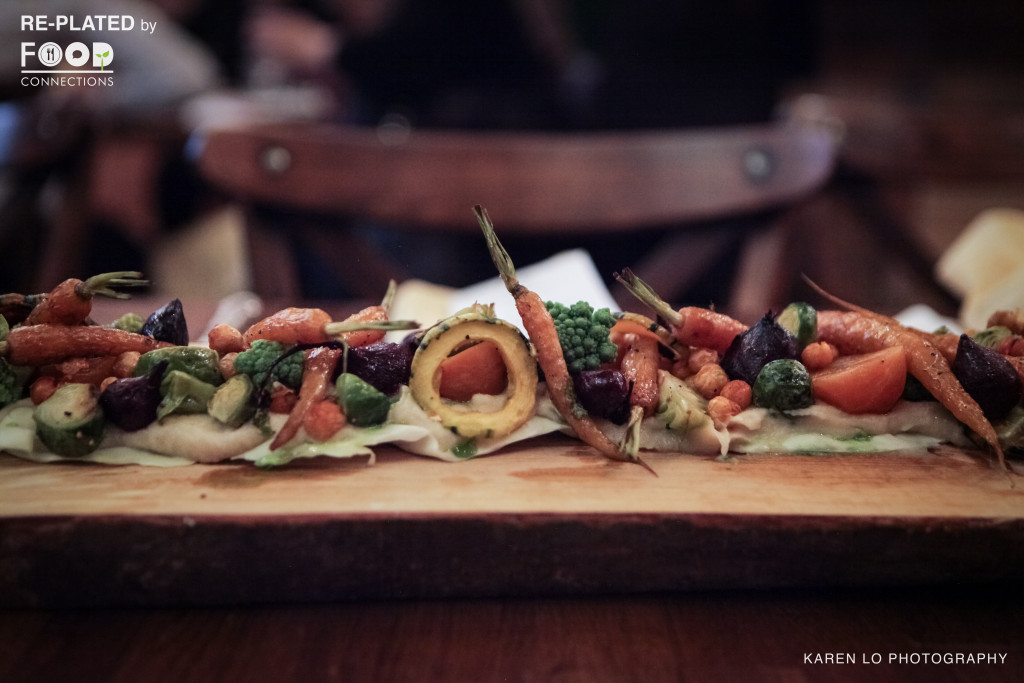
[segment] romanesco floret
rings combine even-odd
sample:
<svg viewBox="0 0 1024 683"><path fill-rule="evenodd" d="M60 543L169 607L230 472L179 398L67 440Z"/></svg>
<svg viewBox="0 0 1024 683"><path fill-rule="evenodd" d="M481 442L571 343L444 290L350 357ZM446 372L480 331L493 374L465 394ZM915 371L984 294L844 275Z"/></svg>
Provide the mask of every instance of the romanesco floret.
<svg viewBox="0 0 1024 683"><path fill-rule="evenodd" d="M568 369L573 374L586 370L596 370L603 364L614 360L617 355L617 346L609 340L609 331L616 321L607 307L595 311L591 305L582 300L570 306L554 302L546 302L546 306L553 318Z"/></svg>
<svg viewBox="0 0 1024 683"><path fill-rule="evenodd" d="M287 350L286 346L278 342L268 340L258 339L253 342L248 350L240 352L234 359L234 367L237 372L248 375L257 386L262 386L267 379L267 372L277 359ZM298 389L301 384L304 360L304 353L298 352L285 357L274 369L273 379L293 389Z"/></svg>
<svg viewBox="0 0 1024 683"><path fill-rule="evenodd" d="M0 409L19 400L22 396L24 389L24 383L14 367L9 364L6 360L0 357Z"/></svg>

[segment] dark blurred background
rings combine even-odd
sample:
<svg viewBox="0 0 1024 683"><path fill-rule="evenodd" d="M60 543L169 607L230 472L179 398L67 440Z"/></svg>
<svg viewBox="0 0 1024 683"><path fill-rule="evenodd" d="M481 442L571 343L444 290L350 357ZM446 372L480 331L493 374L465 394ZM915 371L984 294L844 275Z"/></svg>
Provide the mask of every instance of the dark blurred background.
<svg viewBox="0 0 1024 683"><path fill-rule="evenodd" d="M725 126L773 120L802 94L823 94L921 110L1013 116L1024 111L1024 4L1010 0L863 0L724 0L712 3L665 0L156 0L117 4L119 12L158 18L158 30L130 45L126 35L96 36L117 46L118 82L112 89L27 87L19 78L14 48L7 50L0 134L3 158L0 215L0 292L48 289L59 277L128 268L146 270L167 292L216 296L247 286L243 216L195 174L188 143L205 126L264 120L327 120L361 125L483 129L586 130ZM887 310L920 300L948 309L954 302L925 272L973 216L988 206L1024 206L1024 192L1017 178L992 173L981 179L874 176L840 166L832 186L847 184L845 198L867 197L864 209L837 221L826 200L818 207L820 227L809 241L826 258L850 268L848 297ZM458 256L459 244L416 243L415 235L387 232L387 226L369 226L419 277L457 287L491 275L488 262ZM611 236L582 245L549 240L516 246L528 261L573 245L589 247L602 272L609 273L645 245ZM19 13L102 13L104 1L14 2L0 12L10 46L27 39L17 24ZM309 297L342 299L348 293L318 272L314 256L309 256ZM698 303L721 294L717 277L685 295ZM885 230L901 228L899 254L887 249ZM734 266L727 257L716 269L725 281Z"/></svg>

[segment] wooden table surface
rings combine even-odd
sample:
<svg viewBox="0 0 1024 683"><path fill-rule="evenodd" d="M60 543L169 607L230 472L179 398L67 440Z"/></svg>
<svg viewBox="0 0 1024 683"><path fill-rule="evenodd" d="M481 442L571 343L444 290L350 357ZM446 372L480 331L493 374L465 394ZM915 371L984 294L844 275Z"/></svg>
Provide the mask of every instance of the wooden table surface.
<svg viewBox="0 0 1024 683"><path fill-rule="evenodd" d="M760 681L918 681L941 682L1020 681L1024 675L1024 603L1018 586L993 589L885 590L835 592L723 592L598 598L383 601L241 608L0 612L0 680L10 683L60 681L117 683L207 681L248 683L252 681ZM942 655L1007 655L1002 664L910 663L912 654ZM855 663L815 664L834 652L855 657ZM878 655L881 664L862 663Z"/></svg>
<svg viewBox="0 0 1024 683"><path fill-rule="evenodd" d="M165 521L209 501L215 515L189 516L191 530L209 524L226 543L243 528L264 529L287 547L287 540L269 522L300 508L258 512L261 494L273 509L297 499L281 494L316 474L307 505L330 505L330 516L344 519L360 504L358 481L372 481L383 487L377 501L397 517L428 507L442 526L451 507L427 485L404 500L387 480L436 471L455 488L466 481L504 486L497 470L509 467L522 475L504 505L526 507L529 491L604 488L611 478L629 480L631 492L611 503L653 510L652 525L636 527L642 537L624 543L638 551L632 564L608 554L615 578L631 567L640 582L660 573L642 535L667 524L685 534L687 514L660 519L658 510L714 507L740 527L760 521L742 512L764 507L755 481L781 473L776 507L798 524L780 539L799 540L810 526L837 522L803 549L807 564L789 548L779 546L775 562L769 556L776 529L748 527L745 537L759 553L757 566L779 578L787 565L798 576L813 576L824 554L850 563L836 569L849 581L858 565L874 571L887 560L836 551L846 538L857 544L873 537L874 518L857 514L856 487L873 510L916 530L905 537L906 557L916 562L959 562L963 554L982 554L958 568L933 567L938 583L895 587L686 590L576 595L383 599L377 597L237 605L12 609L0 612L0 681L304 681L1015 681L1024 680L1024 594L1020 589L1019 492L980 461L954 456L937 461L936 487L930 487L921 457L826 459L761 458L745 463L716 463L713 459L655 460L662 477L579 454L537 456L529 451L453 465L393 454L375 465L325 463L311 470L267 472L237 466L164 470L29 465L6 459L2 486L8 548L32 548L23 531L37 525L41 545L64 536L76 548L90 538L115 547L122 541L88 534L109 513L147 490L152 510L137 513L144 528L151 513L165 517L156 529L178 528ZM272 564L291 571L296 583L346 584L346 576L329 577L306 562L345 551L333 549L307 555L262 557L258 552L228 568L239 587ZM77 567L70 545L67 553L38 554L68 566L38 567L40 576L102 582L95 565ZM752 559L746 545L708 543L706 557L667 557L667 564ZM54 494L45 505L25 490L26 477L51 481ZM24 555L0 553L0 581L14 581ZM1000 574L997 563L1007 562L1008 579L975 583L963 566ZM584 571L585 543L562 558L561 572ZM708 489L728 480L750 495L717 499ZM149 548L166 572L183 567L180 557ZM317 500L326 480L357 497ZM672 504L672 481L687 471L690 491ZM864 516L864 533L847 535L842 519ZM500 513L495 519L496 538L506 538L516 519L504 525ZM943 538L964 538L971 545L941 549ZM955 663L980 654L996 657L996 663ZM227 516L249 520L240 526L217 527ZM257 536L243 535L243 545L260 551ZM814 463L805 481L791 475ZM747 574L723 566L730 581ZM946 528L928 522L944 511ZM836 656L855 658L852 663L825 663ZM82 493L114 488L94 499ZM100 518L83 511L82 505L103 512ZM200 585L208 578L183 571ZM144 478L161 485L137 488ZM365 522L356 516L351 522L355 531ZM597 470L604 485L588 479ZM458 504L482 505L477 497ZM476 552L502 552L494 545ZM210 565L210 577L225 570ZM522 561L508 550L507 562ZM494 571L490 557L479 561ZM129 479L134 487L114 486Z"/></svg>

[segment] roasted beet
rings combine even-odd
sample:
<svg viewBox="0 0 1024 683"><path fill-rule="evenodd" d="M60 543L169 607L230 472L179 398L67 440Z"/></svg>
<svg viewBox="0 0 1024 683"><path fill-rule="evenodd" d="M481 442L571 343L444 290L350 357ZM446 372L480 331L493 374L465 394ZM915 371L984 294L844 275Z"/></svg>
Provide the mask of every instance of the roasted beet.
<svg viewBox="0 0 1024 683"><path fill-rule="evenodd" d="M603 418L620 425L624 424L628 421L630 412L629 389L628 383L620 371L611 369L600 369L598 370L582 371L573 375L574 388L578 402L593 416Z"/></svg>
<svg viewBox="0 0 1024 683"><path fill-rule="evenodd" d="M999 419L1005 417L1021 399L1023 390L1021 379L1013 365L998 352L974 342L968 335L962 334L959 340L956 356L952 364L952 371L969 395L976 400L987 419Z"/></svg>
<svg viewBox="0 0 1024 683"><path fill-rule="evenodd" d="M723 356L721 364L730 379L741 379L752 386L763 366L774 360L800 358L797 340L793 335L776 322L772 314L768 313L755 325L737 336L730 345Z"/></svg>
<svg viewBox="0 0 1024 683"><path fill-rule="evenodd" d="M415 348L413 344L384 342L379 342L364 346L351 348L348 353L347 372L360 378L383 393L390 395L397 393L401 386L408 383L412 359Z"/></svg>
<svg viewBox="0 0 1024 683"><path fill-rule="evenodd" d="M157 411L162 399L160 388L163 377L169 363L166 359L152 368L147 374L141 376L117 379L106 387L99 397L99 403L107 419L113 424L126 431L135 431L144 428L156 420Z"/></svg>
<svg viewBox="0 0 1024 683"><path fill-rule="evenodd" d="M174 299L150 315L143 325L141 333L149 336L159 341L164 341L179 346L186 346L189 342L189 335L186 320L180 299Z"/></svg>

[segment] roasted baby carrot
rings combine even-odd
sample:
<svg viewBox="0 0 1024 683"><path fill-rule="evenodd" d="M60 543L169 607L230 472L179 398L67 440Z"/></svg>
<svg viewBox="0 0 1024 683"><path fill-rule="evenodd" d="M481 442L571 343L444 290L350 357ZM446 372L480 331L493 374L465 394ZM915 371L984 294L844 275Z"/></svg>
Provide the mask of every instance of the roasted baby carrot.
<svg viewBox="0 0 1024 683"><path fill-rule="evenodd" d="M348 330L354 325L362 323L385 322L389 320L391 306L397 289L395 281L391 280L389 284L381 304L367 307L352 315L339 323L331 323L326 328L326 333L333 338L337 337L345 341L352 347L359 347L368 345L382 340L386 333L385 328Z"/></svg>
<svg viewBox="0 0 1024 683"><path fill-rule="evenodd" d="M114 287L144 286L149 283L141 278L141 273L133 271L119 271L95 276L83 281L75 278L68 279L60 283L49 292L41 296L25 320L26 325L48 324L69 325L84 324L90 316L93 296L100 295L112 298L127 298L127 295L116 291Z"/></svg>
<svg viewBox="0 0 1024 683"><path fill-rule="evenodd" d="M479 206L474 206L474 212L484 234L490 255L508 291L513 297L524 326L536 351L538 363L544 375L552 402L580 439L610 459L640 463L647 467L638 457L625 453L599 429L592 419L581 409L576 401L572 381L566 364L553 320L544 302L539 295L518 282L512 260L498 239L486 210Z"/></svg>
<svg viewBox="0 0 1024 683"><path fill-rule="evenodd" d="M94 356L115 356L128 351L143 353L170 345L145 335L91 325L41 325L22 326L11 329L4 341L0 341L0 355L14 365L34 367L61 362L72 358Z"/></svg>
<svg viewBox="0 0 1024 683"><path fill-rule="evenodd" d="M344 352L342 348L332 347L317 347L308 351L305 360L305 365L298 400L291 410L285 423L276 435L270 446L271 450L279 448L293 439L306 418L306 414L311 407L323 399L335 369Z"/></svg>
<svg viewBox="0 0 1024 683"><path fill-rule="evenodd" d="M319 308L307 308L291 307L283 309L253 324L242 335L247 347L257 339L265 339L287 344L318 343L338 339L345 341L351 346L361 346L381 340L387 331L413 329L419 326L413 321L389 321L389 309L395 290L395 283L391 282L381 304L368 307L339 322L333 322L329 313Z"/></svg>
<svg viewBox="0 0 1024 683"><path fill-rule="evenodd" d="M630 397L630 405L643 407L648 415L656 407L659 395L658 372L660 358L657 338L651 336L628 334L625 339L626 348L620 363L620 369L631 388Z"/></svg>
<svg viewBox="0 0 1024 683"><path fill-rule="evenodd" d="M331 315L319 308L287 307L251 325L242 335L247 347L259 338L287 344L314 343L326 341L330 339L324 329L331 321Z"/></svg>
<svg viewBox="0 0 1024 683"><path fill-rule="evenodd" d="M673 335L681 342L696 348L708 348L721 353L727 349L735 337L747 329L745 324L729 316L709 309L690 306L675 310L666 302L645 282L628 269L614 275L629 291L665 321Z"/></svg>

